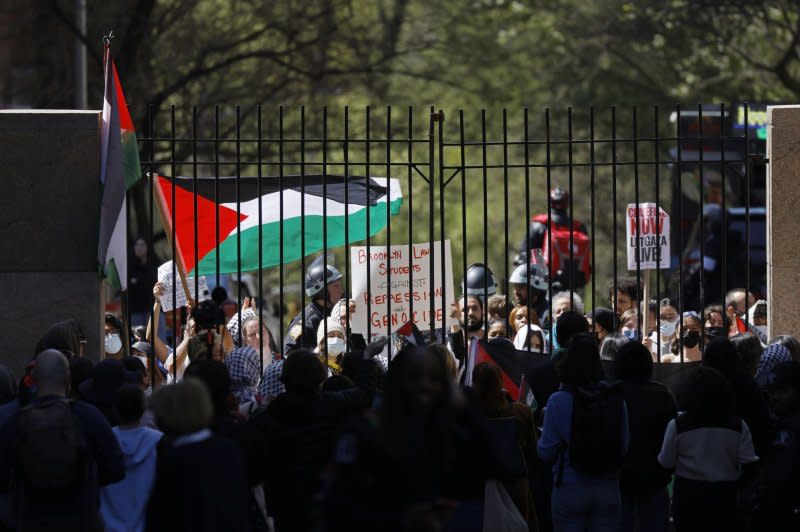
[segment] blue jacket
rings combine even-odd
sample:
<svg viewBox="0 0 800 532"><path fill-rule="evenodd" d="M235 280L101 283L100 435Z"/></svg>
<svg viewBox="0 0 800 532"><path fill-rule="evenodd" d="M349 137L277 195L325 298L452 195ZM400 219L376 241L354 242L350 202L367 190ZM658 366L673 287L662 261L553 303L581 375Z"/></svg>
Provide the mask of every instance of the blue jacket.
<svg viewBox="0 0 800 532"><path fill-rule="evenodd" d="M162 432L146 427L141 427L126 429L114 426L113 431L121 447L124 459L126 475L122 481L101 488L100 511L106 531L142 532L145 528L147 504L155 481L156 457L157 459L156 447L162 436Z"/></svg>
<svg viewBox="0 0 800 532"><path fill-rule="evenodd" d="M551 395L547 402L542 433L537 445L537 454L542 461L548 463L554 462L553 469L554 479L558 473L560 462L564 460L562 483L567 484L588 480L574 469L570 463L569 454L566 449L570 441L573 404L573 395L568 391L562 389ZM627 408L622 408L623 424L623 442L624 452L627 453L629 442L629 436ZM607 480L617 481L618 473L616 472L609 475Z"/></svg>

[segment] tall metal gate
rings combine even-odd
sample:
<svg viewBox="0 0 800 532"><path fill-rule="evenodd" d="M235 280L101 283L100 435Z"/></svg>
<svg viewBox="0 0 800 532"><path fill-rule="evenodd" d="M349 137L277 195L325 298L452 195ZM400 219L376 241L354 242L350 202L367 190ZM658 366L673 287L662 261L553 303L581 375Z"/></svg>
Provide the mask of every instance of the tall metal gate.
<svg viewBox="0 0 800 532"><path fill-rule="evenodd" d="M152 264L177 256L176 237L187 217L197 219L199 210L217 207L213 231L195 222L193 262L213 286L228 282L230 294L240 308L245 297L255 296L260 311L271 317L276 340L285 335L288 321L309 302L302 288L304 271L316 255L342 269L346 297L352 297L351 264L345 244L328 245L328 201L322 201L322 216L310 221L308 188L324 198L335 187L344 187L344 211L360 195L371 206L370 188L355 188L360 177L399 179L403 205L395 216L387 204L384 220L366 214L365 239L353 243L371 248L428 243L430 270L434 270L434 245L444 254L445 241L451 241L455 294L443 289L419 301L409 300L410 315L424 306L427 311L417 324L420 329L435 329L436 309L445 308L440 329L450 327L447 309L461 293L460 284L470 263L487 263L499 281L499 293L509 294L509 278L516 260L528 261L524 240L533 215L550 213L549 191L558 186L569 193L567 216L584 224L590 247L591 276L583 287L573 274L556 287L550 275L550 295L562 290L585 299L585 312L607 305L622 274L634 276L640 289L647 278L649 299L657 302L668 296L681 312L694 311L701 315L708 304L724 302L726 292L739 287L763 297L766 290L764 140L764 106L738 104L664 108L656 106L553 110L450 110L403 108L328 109L237 107L147 109L145 134L139 137L145 182L128 193L130 242L142 237L150 244L148 259ZM658 267L651 278L639 267L628 269L626 219L628 204L653 203L671 216L669 268ZM275 212L250 214L259 232L254 244L224 222L221 235L220 206L236 212L234 228L240 228L243 198L288 188L299 192L299 206L280 194L277 254L265 252L262 218ZM227 231L235 234L236 268L226 267L218 252L212 262L207 241L219 246ZM163 224L152 191L158 189L159 175L180 186L171 188L170 209ZM390 319L367 324L366 335L389 334L401 326ZM289 213L300 212L299 242L286 242ZM402 277L413 287L414 270L400 273L388 252L389 276ZM548 217L545 262L553 265L552 219ZM569 261L575 259L574 232L570 232ZM290 260L291 245L301 250L298 260ZM177 195L188 193L194 200L183 204ZM386 289L390 317L392 302L389 280ZM322 229L321 246L308 246L321 239L311 231ZM370 223L382 227L371 235Z"/></svg>

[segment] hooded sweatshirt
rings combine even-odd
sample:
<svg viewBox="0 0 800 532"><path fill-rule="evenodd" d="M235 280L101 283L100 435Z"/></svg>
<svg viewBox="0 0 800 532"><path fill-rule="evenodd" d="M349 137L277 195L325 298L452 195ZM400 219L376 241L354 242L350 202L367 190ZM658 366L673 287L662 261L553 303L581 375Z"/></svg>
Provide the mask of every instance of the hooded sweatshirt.
<svg viewBox="0 0 800 532"><path fill-rule="evenodd" d="M107 531L142 532L145 528L147 504L155 481L156 455L156 447L162 436L162 432L146 427L126 428L114 427L113 431L123 452L126 475L122 481L104 487L101 491L100 511Z"/></svg>

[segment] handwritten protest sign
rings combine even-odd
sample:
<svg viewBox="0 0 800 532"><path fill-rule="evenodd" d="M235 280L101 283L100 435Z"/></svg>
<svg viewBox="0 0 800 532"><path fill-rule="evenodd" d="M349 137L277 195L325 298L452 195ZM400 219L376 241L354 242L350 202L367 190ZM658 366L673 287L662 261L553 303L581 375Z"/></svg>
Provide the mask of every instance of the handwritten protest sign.
<svg viewBox="0 0 800 532"><path fill-rule="evenodd" d="M450 301L454 300L452 265L450 241L446 240L444 252L445 279L442 279L441 241L434 242L431 250L430 243L413 244L409 250L409 245L379 246L370 246L369 252L365 246L354 246L350 248L352 294L356 304L356 311L351 317L351 331L367 335L369 323L372 335L384 335L401 327L408 322L412 322L422 331L429 330L433 320L435 330L441 328L448 305L443 296ZM431 265L430 258L432 250L434 259L434 272L430 271ZM431 315L431 298L435 304Z"/></svg>
<svg viewBox="0 0 800 532"><path fill-rule="evenodd" d="M173 261L168 261L158 267L158 281L162 284L164 291L160 297L161 306L163 311L166 312L186 305L186 291L181 284L178 284L175 291L176 300L173 303L173 286L174 282L173 269ZM205 276L201 276L198 281L198 287L199 297L195 290L195 283L192 277L187 278L188 292L196 302L211 299L206 278ZM181 282L179 275L177 283Z"/></svg>
<svg viewBox="0 0 800 532"><path fill-rule="evenodd" d="M638 267L643 270L650 270L659 268L668 269L670 265L670 218L663 208L657 207L655 203L638 203L638 212L636 204L628 204L626 214L627 266L629 270L637 270L637 249L639 254ZM637 213L639 218L638 235L637 234Z"/></svg>

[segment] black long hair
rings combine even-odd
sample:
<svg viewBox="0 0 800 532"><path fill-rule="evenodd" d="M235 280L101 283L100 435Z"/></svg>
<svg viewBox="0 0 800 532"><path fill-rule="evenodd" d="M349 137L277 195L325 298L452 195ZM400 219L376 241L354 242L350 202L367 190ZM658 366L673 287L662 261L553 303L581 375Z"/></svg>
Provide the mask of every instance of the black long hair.
<svg viewBox="0 0 800 532"><path fill-rule="evenodd" d="M573 337L568 344L566 354L558 368L561 381L567 386L587 386L595 384L603 379L604 375L596 341L593 336L587 333L580 333Z"/></svg>
<svg viewBox="0 0 800 532"><path fill-rule="evenodd" d="M734 417L734 398L731 385L728 380L723 374L709 366L701 365L694 369L688 378L683 396L683 408L688 416L696 423L702 425L711 425L728 424Z"/></svg>
<svg viewBox="0 0 800 532"><path fill-rule="evenodd" d="M451 395L449 391L450 383L446 367L442 359L427 350L420 350L408 345L396 355L390 362L384 385L384 393L379 412L380 423L379 440L389 455L395 458L408 458L410 450L408 446L409 438L409 420L415 419L420 422L419 426L425 433L426 442L430 450L446 459L449 446L449 433L454 421ZM414 410L414 398L410 391L412 381L419 376L424 364L433 364L441 386L442 391L425 414L425 419L418 419L419 413Z"/></svg>

